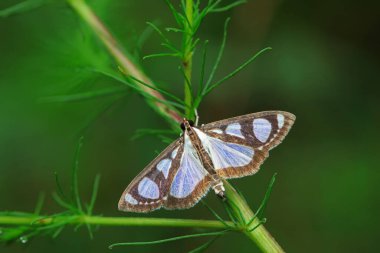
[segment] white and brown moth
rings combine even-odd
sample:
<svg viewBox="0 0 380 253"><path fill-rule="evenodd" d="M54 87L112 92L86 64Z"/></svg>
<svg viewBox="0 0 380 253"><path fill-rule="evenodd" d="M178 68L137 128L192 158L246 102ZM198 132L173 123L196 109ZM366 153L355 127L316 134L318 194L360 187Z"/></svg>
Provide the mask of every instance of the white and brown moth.
<svg viewBox="0 0 380 253"><path fill-rule="evenodd" d="M254 174L258 171L260 166L268 156L269 150L277 146L287 134L295 120L295 116L291 113L279 111L267 111L240 116L203 125L199 127L192 126L191 122L185 119L181 125L183 132L180 138L175 141L169 146L142 171L130 184L121 196L118 206L119 210L134 212L148 212L163 207L167 209L182 209L192 207L212 188L219 197L226 198L222 179L237 178Z"/></svg>

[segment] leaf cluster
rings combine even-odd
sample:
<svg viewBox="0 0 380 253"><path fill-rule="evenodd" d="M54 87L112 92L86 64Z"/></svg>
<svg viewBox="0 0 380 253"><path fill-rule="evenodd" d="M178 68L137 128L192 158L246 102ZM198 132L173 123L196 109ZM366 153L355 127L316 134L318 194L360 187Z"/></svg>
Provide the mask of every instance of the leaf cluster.
<svg viewBox="0 0 380 253"><path fill-rule="evenodd" d="M17 217L32 218L32 222L28 225L12 226L0 228L0 242L11 242L17 240L22 243L26 243L32 238L39 235L51 235L54 239L59 235L66 226L76 221L77 225L74 230L76 230L83 225L87 227L90 237L93 238L93 227L89 224L85 222L77 222L87 216L92 216L95 203L99 187L100 179L100 175L96 175L93 185L92 195L88 204L83 203L79 193L78 179L79 159L80 153L83 143L83 136L78 143L72 170L70 189L70 195L66 194L62 188L56 172L55 175L57 192L54 192L52 196L58 205L63 208L62 212L51 215L45 215L41 214L44 201L44 195L40 195L33 213L19 212L0 212L0 216L9 217Z"/></svg>

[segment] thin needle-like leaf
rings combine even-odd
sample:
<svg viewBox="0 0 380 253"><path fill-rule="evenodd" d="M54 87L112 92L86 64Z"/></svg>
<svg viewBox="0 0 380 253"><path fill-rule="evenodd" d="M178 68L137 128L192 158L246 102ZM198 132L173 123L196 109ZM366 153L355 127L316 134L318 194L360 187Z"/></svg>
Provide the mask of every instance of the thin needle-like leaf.
<svg viewBox="0 0 380 253"><path fill-rule="evenodd" d="M161 44L172 50L175 52L179 52L181 51L175 48L175 47L170 41L156 25L150 22L147 22L147 24L153 28L159 35L163 40L164 42Z"/></svg>
<svg viewBox="0 0 380 253"><path fill-rule="evenodd" d="M74 94L60 95L45 97L39 99L39 102L45 103L58 102L75 102L88 100L93 99L97 99L101 97L113 95L127 92L127 88L122 86L118 86L116 87L106 88L104 89L92 91L83 92Z"/></svg>
<svg viewBox="0 0 380 253"><path fill-rule="evenodd" d="M93 189L90 202L88 208L88 215L91 215L94 207L98 192L100 180L100 176L101 175L97 174L94 180Z"/></svg>
<svg viewBox="0 0 380 253"><path fill-rule="evenodd" d="M57 190L57 192L62 198L66 200L68 198L65 195L60 183L59 179L58 174L57 172L54 172L55 179Z"/></svg>
<svg viewBox="0 0 380 253"><path fill-rule="evenodd" d="M216 71L219 66L224 50L226 43L227 33L227 29L230 18L227 18L224 25L224 30L222 42L218 53L217 58L209 76L208 80L206 83L202 92L203 95L207 90L209 86L213 80L214 76Z"/></svg>
<svg viewBox="0 0 380 253"><path fill-rule="evenodd" d="M238 222L235 217L232 213L232 212L229 205L227 203L223 202L222 202L224 206L224 210L225 209L227 214L232 222L236 225L238 224Z"/></svg>
<svg viewBox="0 0 380 253"><path fill-rule="evenodd" d="M271 194L271 192L275 182L277 173L275 173L272 177L267 189L266 193L265 194L264 198L255 214L252 218L247 224L246 226L248 227L251 225L255 218L262 214L265 209L267 203Z"/></svg>
<svg viewBox="0 0 380 253"><path fill-rule="evenodd" d="M252 232L253 231L260 226L265 223L266 223L266 219L265 218L261 220L257 225L252 228L253 229L248 230L248 232Z"/></svg>
<svg viewBox="0 0 380 253"><path fill-rule="evenodd" d="M161 88L159 88L155 86L148 84L132 76L128 76L128 77L141 84L147 87L160 92L165 95L166 95L171 98L180 103L184 104L184 101L173 94Z"/></svg>
<svg viewBox="0 0 380 253"><path fill-rule="evenodd" d="M229 10L237 6L247 2L246 0L240 0L236 1L228 5L221 7L217 8L213 8L208 11L211 13L220 12L224 12Z"/></svg>
<svg viewBox="0 0 380 253"><path fill-rule="evenodd" d="M172 130L168 129L137 129L134 134L131 138L131 140L135 140L144 136L149 135L171 135L178 134Z"/></svg>
<svg viewBox="0 0 380 253"><path fill-rule="evenodd" d="M183 19L179 13L177 11L169 0L165 0L165 1L169 7L170 11L171 9L172 14L175 19L177 23L177 24L181 26L183 23Z"/></svg>
<svg viewBox="0 0 380 253"><path fill-rule="evenodd" d="M218 235L216 236L207 242L196 248L188 252L191 253L198 253L203 252L211 246L221 235Z"/></svg>
<svg viewBox="0 0 380 253"><path fill-rule="evenodd" d="M65 227L66 226L60 226L62 227L58 227L54 232L52 235L53 240L54 239L57 238L60 233L62 232Z"/></svg>
<svg viewBox="0 0 380 253"><path fill-rule="evenodd" d="M55 191L52 195L52 197L56 202L57 204L66 209L68 209L74 211L75 211L75 209L72 205L68 203L63 200L62 199Z"/></svg>
<svg viewBox="0 0 380 253"><path fill-rule="evenodd" d="M168 56L172 57L176 57L181 56L177 53L158 53L156 54L152 54L144 56L143 59L144 60L152 58L160 57L164 57Z"/></svg>
<svg viewBox="0 0 380 253"><path fill-rule="evenodd" d="M225 77L218 81L214 84L209 87L203 95L206 95L215 88L225 81L236 75L238 73L252 62L259 56L266 51L273 49L270 47L268 47L261 50L244 63L239 67L229 74L225 76Z"/></svg>
<svg viewBox="0 0 380 253"><path fill-rule="evenodd" d="M192 238L210 236L215 236L224 234L229 231L232 231L228 229L220 231L204 233L194 234L187 235L169 238L167 239L158 240L154 241L138 242L132 242L116 243L109 246L110 249L117 246L130 246L147 245L158 244L163 243L180 240Z"/></svg>
<svg viewBox="0 0 380 253"><path fill-rule="evenodd" d="M229 201L227 197L227 200L225 201L227 206L233 210L237 210L237 214L239 215L232 215L235 217L239 220L239 224L243 224L244 218L242 213L240 209L235 203L236 202Z"/></svg>
<svg viewBox="0 0 380 253"><path fill-rule="evenodd" d="M84 137L82 135L79 140L77 146L76 152L75 154L73 167L72 172L71 194L76 207L80 211L82 211L82 206L79 193L78 179L79 159L81 149L83 145L83 141Z"/></svg>
<svg viewBox="0 0 380 253"><path fill-rule="evenodd" d="M232 226L230 226L214 211L210 206L209 207L205 201L202 201L202 203L216 218L223 224L227 227L229 228Z"/></svg>
<svg viewBox="0 0 380 253"><path fill-rule="evenodd" d="M37 8L41 6L50 2L52 1L50 0L28 0L21 2L4 9L0 10L0 17L7 17L13 15L18 14L32 10Z"/></svg>
<svg viewBox="0 0 380 253"><path fill-rule="evenodd" d="M146 92L140 88L135 84L133 84L118 76L112 73L101 70L94 70L94 71L114 79L130 87L136 91L137 93L141 95L148 100L152 101L156 101L161 103L180 114L182 113L178 112L174 107L175 107L179 108L183 110L186 108L182 103L178 103L171 101L166 100L157 98L157 97L150 94ZM166 116L164 115L162 114L162 116Z"/></svg>
<svg viewBox="0 0 380 253"><path fill-rule="evenodd" d="M38 198L36 206L34 212L35 215L39 215L42 209L44 202L45 198L45 194L44 193L40 193Z"/></svg>
<svg viewBox="0 0 380 253"><path fill-rule="evenodd" d="M203 89L204 83L205 65L206 64L207 50L208 41L207 39L204 43L203 47L202 60L201 67L201 71L200 80L197 92L197 97L199 97L200 96Z"/></svg>

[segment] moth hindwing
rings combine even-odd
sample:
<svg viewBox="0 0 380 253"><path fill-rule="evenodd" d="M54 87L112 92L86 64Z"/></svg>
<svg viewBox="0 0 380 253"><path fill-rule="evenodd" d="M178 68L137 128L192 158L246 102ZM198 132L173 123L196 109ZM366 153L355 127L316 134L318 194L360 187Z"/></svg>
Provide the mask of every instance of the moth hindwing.
<svg viewBox="0 0 380 253"><path fill-rule="evenodd" d="M277 146L284 138L289 131L295 120L295 115L280 111L266 111L223 120L196 127L190 126L186 120L183 135L169 146L142 171L130 184L123 193L119 202L119 209L124 211L141 212L148 212L163 207L167 209L180 209L192 207L212 188L219 196L223 196L224 189L221 178L236 178L254 174L258 171L260 166L269 154L269 150Z"/></svg>

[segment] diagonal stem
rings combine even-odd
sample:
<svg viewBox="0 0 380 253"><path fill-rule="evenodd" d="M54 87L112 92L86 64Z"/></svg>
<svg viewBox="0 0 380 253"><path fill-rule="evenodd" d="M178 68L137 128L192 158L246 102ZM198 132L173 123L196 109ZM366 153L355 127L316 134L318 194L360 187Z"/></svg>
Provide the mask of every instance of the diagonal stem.
<svg viewBox="0 0 380 253"><path fill-rule="evenodd" d="M260 225L260 220L256 217L251 223L244 231L245 235L253 241L260 249L263 252L283 253L284 251L281 247L266 229L263 225ZM230 206L232 210L235 217L239 217L237 218L242 220L239 221L244 224L248 224L254 216L253 212L250 208L247 203L231 185L227 181L223 181L226 189L226 196L228 196L228 201L232 204L228 206Z"/></svg>
<svg viewBox="0 0 380 253"><path fill-rule="evenodd" d="M143 73L125 52L119 44L113 37L102 22L99 19L92 10L85 2L84 0L67 0L68 3L87 24L93 31L98 38L102 41L104 45L115 60L120 66L125 73L153 86L153 82ZM166 106L165 104L155 101L154 102L147 100L151 107L166 118L170 118L175 122L181 122L182 120L181 116L175 111ZM155 90L140 84L136 83L141 89L159 100L164 100L163 95Z"/></svg>

